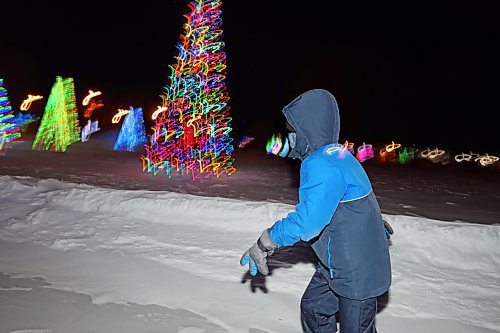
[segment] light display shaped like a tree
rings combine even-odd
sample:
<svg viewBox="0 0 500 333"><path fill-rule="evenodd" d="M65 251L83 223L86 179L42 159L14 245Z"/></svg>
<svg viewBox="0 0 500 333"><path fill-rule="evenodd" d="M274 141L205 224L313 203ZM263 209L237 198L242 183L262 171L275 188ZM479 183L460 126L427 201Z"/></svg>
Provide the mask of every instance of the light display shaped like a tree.
<svg viewBox="0 0 500 333"><path fill-rule="evenodd" d="M189 13L183 16L188 20L184 25L184 34L180 36L180 41L177 45L180 54L175 57L176 63L171 66L170 85L165 87L165 93L161 95L164 111L154 114L156 120L149 144L145 146L146 154L142 158L144 171L157 173L164 169L169 176L174 173L191 175L193 180L200 176L205 177L212 175L218 177L225 172L228 176L235 172L233 165L234 160L231 155L234 150L229 134L231 130L228 104L229 98L224 82L226 73L226 56L223 50L224 46L221 13L221 2L217 0L198 0L189 2Z"/></svg>
<svg viewBox="0 0 500 333"><path fill-rule="evenodd" d="M63 79L64 99L66 104L66 108L68 120L69 133L69 140L70 144L79 141L81 132L80 128L78 115L77 104L75 93L74 81L72 77Z"/></svg>
<svg viewBox="0 0 500 333"><path fill-rule="evenodd" d="M129 108L130 112L126 115L114 146L114 150L127 151L134 151L138 146L147 142L143 117L143 113L142 108L133 108L131 105Z"/></svg>
<svg viewBox="0 0 500 333"><path fill-rule="evenodd" d="M52 150L58 152L64 152L69 145L80 140L80 130L74 90L74 83L72 78L68 78L64 79L58 76L49 96L42 119L33 144L33 149L37 149Z"/></svg>
<svg viewBox="0 0 500 333"><path fill-rule="evenodd" d="M18 138L21 136L20 126L15 122L14 116L6 88L4 86L4 82L2 78L0 78L0 153L3 151L5 144Z"/></svg>

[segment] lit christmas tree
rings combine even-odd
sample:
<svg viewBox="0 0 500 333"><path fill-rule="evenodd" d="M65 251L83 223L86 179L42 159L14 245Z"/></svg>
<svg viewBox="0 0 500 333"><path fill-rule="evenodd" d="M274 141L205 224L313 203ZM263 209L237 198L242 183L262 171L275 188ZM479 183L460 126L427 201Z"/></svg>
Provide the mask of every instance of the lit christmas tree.
<svg viewBox="0 0 500 333"><path fill-rule="evenodd" d="M67 78L63 79L64 99L65 99L66 109L68 119L69 135L69 144L80 141L80 128L78 115L77 104L75 94L74 82L73 78Z"/></svg>
<svg viewBox="0 0 500 333"><path fill-rule="evenodd" d="M58 152L64 152L69 145L80 140L80 128L78 122L78 117L75 98L73 78L62 79L58 76L49 96L42 119L33 144L33 149L37 149L52 150Z"/></svg>
<svg viewBox="0 0 500 333"><path fill-rule="evenodd" d="M126 116L124 120L117 139L114 146L114 150L129 151L134 151L138 146L147 142L143 117L143 113L142 108L133 108L131 105L129 108L130 112Z"/></svg>
<svg viewBox="0 0 500 333"><path fill-rule="evenodd" d="M20 128L18 124L15 122L14 117L8 96L7 90L4 86L4 82L2 78L0 78L0 153L3 151L5 144L18 138L21 136Z"/></svg>
<svg viewBox="0 0 500 333"><path fill-rule="evenodd" d="M147 155L143 157L143 170L156 174L163 169L169 175L175 172L179 174L191 174L194 180L199 176L220 175L224 173L231 175L235 170L231 154L234 150L229 134L231 130L228 104L229 98L224 82L226 69L223 37L220 0L198 0L189 2L189 14L183 16L188 20L184 25L184 34L180 36L180 41L177 45L179 52L175 64L171 66L170 85L166 87L162 99L162 107L152 115L156 121L149 145L145 146Z"/></svg>

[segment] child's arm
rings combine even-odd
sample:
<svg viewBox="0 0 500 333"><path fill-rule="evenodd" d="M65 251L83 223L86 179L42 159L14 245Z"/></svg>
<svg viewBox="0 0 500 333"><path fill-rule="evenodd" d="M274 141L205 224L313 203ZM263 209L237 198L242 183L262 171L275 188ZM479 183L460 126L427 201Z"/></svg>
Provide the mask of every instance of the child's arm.
<svg viewBox="0 0 500 333"><path fill-rule="evenodd" d="M299 202L296 206L295 211L288 214L288 216L276 222L269 232L270 238L279 246L289 246L294 244L300 240L307 241L317 236L330 221L346 189L346 185L338 169L333 166L326 160L320 157L315 157L307 159L302 163L300 176L301 180L299 191Z"/></svg>

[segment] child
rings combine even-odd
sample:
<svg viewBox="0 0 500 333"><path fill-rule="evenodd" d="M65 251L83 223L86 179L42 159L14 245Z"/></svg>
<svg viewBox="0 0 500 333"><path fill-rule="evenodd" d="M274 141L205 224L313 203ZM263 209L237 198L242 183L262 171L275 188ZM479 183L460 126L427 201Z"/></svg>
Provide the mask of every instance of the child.
<svg viewBox="0 0 500 333"><path fill-rule="evenodd" d="M288 128L294 130L289 135L290 157L302 159L300 174L299 201L294 211L264 231L255 244L245 252L240 261L241 266L249 264L251 274L256 275L259 270L264 276L269 274L266 258L277 248L292 245L300 241L309 241L319 260L318 266L301 300L301 312L304 331L309 333L336 332L337 328L335 315L338 311L341 333L376 333L375 318L377 310L377 298L389 289L391 282L391 269L387 238L380 209L369 179L363 168L356 158L338 143L340 122L337 102L333 95L326 90L314 89L300 95L283 109Z"/></svg>

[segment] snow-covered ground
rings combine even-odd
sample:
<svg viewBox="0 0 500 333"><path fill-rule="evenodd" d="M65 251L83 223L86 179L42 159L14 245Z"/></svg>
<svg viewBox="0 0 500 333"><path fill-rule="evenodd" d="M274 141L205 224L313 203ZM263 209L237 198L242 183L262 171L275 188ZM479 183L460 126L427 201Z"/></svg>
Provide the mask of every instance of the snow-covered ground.
<svg viewBox="0 0 500 333"><path fill-rule="evenodd" d="M264 153L266 142L256 140L243 149L237 148L234 153L236 172L230 177L210 178L206 179L198 178L194 183L189 176L175 177L169 178L163 173L154 176L142 172L142 163L139 157L141 152L129 152L113 151L114 142L119 134L116 130L102 130L91 135L90 141L84 143L80 142L71 145L65 153L55 153L31 150L33 136L23 135L23 140L12 143L4 156L0 156L0 175L31 176L41 178L52 178L77 183L81 183L109 188L171 191L206 196L226 197L293 204L297 202L297 190L300 164L296 161L281 158ZM363 163L371 180L383 213L427 217L433 219L448 221L466 221L474 223L497 223L500 219L500 161L491 167L483 168L476 163L453 163L448 165L434 164L426 160L416 160L406 165L384 165L373 159Z"/></svg>
<svg viewBox="0 0 500 333"><path fill-rule="evenodd" d="M239 172L230 177L193 182L185 178L170 179L142 174L137 154L110 151L102 145L75 144L64 154L31 151L28 144L20 142L0 160L0 211L0 332L32 333L61 332L176 332L187 333L210 332L280 333L301 332L299 308L300 298L314 271L316 259L306 243L283 249L272 256L270 276L252 278L239 263L240 256L256 239L263 229L292 209L296 188L293 177L294 166L271 156L240 158ZM399 168L373 169L366 165L386 218L396 230L390 245L393 270L393 284L389 293L380 298L377 325L379 332L459 332L500 332L500 221L498 173L482 173L456 184L426 170L411 174Z"/></svg>

